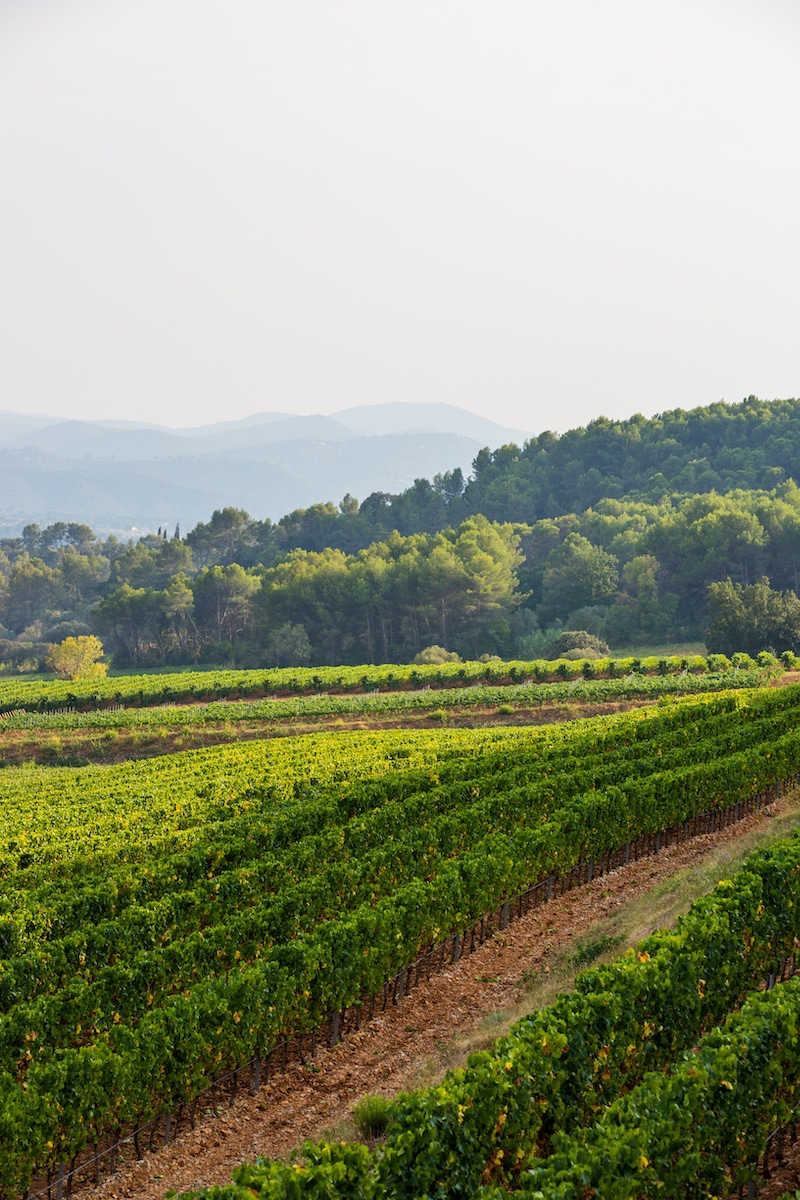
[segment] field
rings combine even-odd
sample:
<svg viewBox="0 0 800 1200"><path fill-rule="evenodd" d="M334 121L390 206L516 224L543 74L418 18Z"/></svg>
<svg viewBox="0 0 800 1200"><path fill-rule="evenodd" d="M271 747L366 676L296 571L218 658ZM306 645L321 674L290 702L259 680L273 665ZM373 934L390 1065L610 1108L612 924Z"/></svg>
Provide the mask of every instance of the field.
<svg viewBox="0 0 800 1200"><path fill-rule="evenodd" d="M793 677L778 667L760 667L750 659L734 665L720 655L708 659L698 656L585 662L460 664L434 668L372 668L203 673L125 677L79 685L43 680L0 681L0 764L15 765L28 761L66 766L107 763L242 740L328 730L428 728L543 724L608 713L682 695L749 687Z"/></svg>
<svg viewBox="0 0 800 1200"><path fill-rule="evenodd" d="M296 672L280 684L303 694L266 699L264 674L179 677L189 697L167 675L64 690L45 681L4 685L2 737L80 734L225 726L228 745L106 765L43 767L30 762L0 771L0 1105L0 1176L4 1200L41 1186L66 1187L99 1149L139 1151L137 1130L187 1114L216 1079L242 1070L252 1088L288 1039L337 1040L342 1022L367 1020L376 995L399 997L426 970L562 889L706 828L732 821L800 773L800 687L756 687L752 670L704 661L610 670L611 678L562 680L530 682L518 664L490 664L496 678L471 685L444 669L421 685L376 694L345 674L323 687ZM763 1033L765 1079L785 1079L786 1088L727 1081L753 1098L753 1131L734 1105L729 1119L745 1142L741 1170L750 1169L764 1122L780 1119L794 1087L791 1061L766 1054L793 1013L794 984L782 986L771 1003L749 994L776 972L788 973L796 934L792 896L800 853L792 842L703 904L679 935L664 935L603 977L591 976L568 1002L445 1085L394 1106L391 1140L376 1160L360 1148L309 1152L304 1174L266 1166L256 1182L262 1195L294 1195L286 1180L325 1179L332 1188L342 1171L369 1195L414 1195L512 1187L571 1197L563 1163L608 1158L610 1131L626 1120L625 1094L647 1087L648 1069L677 1079L689 1048L708 1042L709 1063L757 1026ZM632 711L541 727L514 721L537 706L565 702L568 688L583 704L637 702ZM387 716L409 726L289 735L293 718ZM475 729L413 723L435 710L472 714ZM680 1093L698 1130L707 1094ZM513 720L478 726L485 713ZM662 1159L650 1174L666 1186ZM262 736L270 722L286 736ZM604 1032L590 1023L603 1008Z"/></svg>

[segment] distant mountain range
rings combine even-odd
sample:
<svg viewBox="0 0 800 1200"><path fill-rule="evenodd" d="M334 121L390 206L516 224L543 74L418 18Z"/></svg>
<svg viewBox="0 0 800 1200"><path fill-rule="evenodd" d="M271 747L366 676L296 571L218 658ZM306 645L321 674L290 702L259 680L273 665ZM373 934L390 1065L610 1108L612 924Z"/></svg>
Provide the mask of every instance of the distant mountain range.
<svg viewBox="0 0 800 1200"><path fill-rule="evenodd" d="M247 509L253 517L277 519L292 509L342 497L348 492L361 500L374 491L398 493L418 479L461 466L466 475L476 454L484 446L495 448L512 440L520 445L528 435L448 404L394 403L351 407L329 416L264 412L239 420L182 429L129 421L81 421L0 411L0 535L14 535L29 521L45 525L58 520L85 522L99 533L125 535L180 523L184 531L226 504Z"/></svg>

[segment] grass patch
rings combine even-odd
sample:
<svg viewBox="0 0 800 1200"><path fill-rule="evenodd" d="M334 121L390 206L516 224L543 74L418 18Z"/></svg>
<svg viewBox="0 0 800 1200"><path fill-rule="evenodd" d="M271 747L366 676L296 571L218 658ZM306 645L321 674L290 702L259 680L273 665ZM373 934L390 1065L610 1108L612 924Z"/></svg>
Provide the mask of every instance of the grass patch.
<svg viewBox="0 0 800 1200"><path fill-rule="evenodd" d="M389 1121L391 1106L390 1102L386 1097L376 1094L367 1094L352 1107L352 1115L356 1128L363 1139L367 1141L374 1141L384 1135Z"/></svg>
<svg viewBox="0 0 800 1200"><path fill-rule="evenodd" d="M569 956L568 961L570 965L578 969L586 967L618 948L625 939L623 934L604 934L592 940L578 945L573 953Z"/></svg>
<svg viewBox="0 0 800 1200"><path fill-rule="evenodd" d="M667 657L676 656L687 657L695 655L706 656L707 652L705 643L701 641L649 645L639 645L611 648L611 658L624 658Z"/></svg>

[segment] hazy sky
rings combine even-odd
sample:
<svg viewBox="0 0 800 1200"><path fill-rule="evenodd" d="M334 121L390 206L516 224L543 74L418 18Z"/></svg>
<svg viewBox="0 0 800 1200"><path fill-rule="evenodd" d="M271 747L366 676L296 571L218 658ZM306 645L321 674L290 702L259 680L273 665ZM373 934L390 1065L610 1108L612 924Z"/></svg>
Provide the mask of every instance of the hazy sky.
<svg viewBox="0 0 800 1200"><path fill-rule="evenodd" d="M88 417L136 418L180 425L242 416L255 411L329 412L353 404L400 400L446 401L531 431L727 398L800 396L800 6L794 0L187 0L0 0L0 408Z"/></svg>

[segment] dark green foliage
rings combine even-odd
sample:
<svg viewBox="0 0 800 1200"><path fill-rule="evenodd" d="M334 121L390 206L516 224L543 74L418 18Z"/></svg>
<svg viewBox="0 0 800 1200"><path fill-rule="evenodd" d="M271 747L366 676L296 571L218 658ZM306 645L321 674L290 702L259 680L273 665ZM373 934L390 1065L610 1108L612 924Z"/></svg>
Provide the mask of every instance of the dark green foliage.
<svg viewBox="0 0 800 1200"><path fill-rule="evenodd" d="M579 534L574 532L567 535L564 541L549 553L542 580L542 616L546 621L560 615L570 614L579 608L611 602L617 593L619 565L618 559Z"/></svg>
<svg viewBox="0 0 800 1200"><path fill-rule="evenodd" d="M574 966L580 968L588 966L604 955L617 948L624 940L623 935L602 935L600 938L580 946L576 950L570 957L569 961Z"/></svg>
<svg viewBox="0 0 800 1200"><path fill-rule="evenodd" d="M631 498L658 504L664 497L740 489L771 489L792 477L800 457L800 398L767 402L751 396L737 404L718 403L690 410L674 409L648 420L640 414L618 422L603 417L561 435L546 431L520 448L514 445L482 450L473 463L473 476L466 486L440 475L431 483L422 479L399 495L375 493L363 500L357 511L342 512L332 504L297 510L280 521L274 531L280 545L316 550L335 545L350 552L386 536L394 528L405 534L434 531L478 512L498 521L534 522L586 510L606 498Z"/></svg>
<svg viewBox="0 0 800 1200"><path fill-rule="evenodd" d="M266 641L264 658L267 665L273 665L279 667L292 667L301 666L309 662L312 656L312 648L303 625L287 621L271 632Z"/></svg>
<svg viewBox="0 0 800 1200"><path fill-rule="evenodd" d="M767 579L763 579L747 588L728 580L709 585L710 623L706 638L709 651L730 655L740 651L755 656L768 649L779 654L800 649L800 600L793 591L778 592L771 588ZM766 660L758 665L771 665Z"/></svg>
<svg viewBox="0 0 800 1200"><path fill-rule="evenodd" d="M720 403L688 411L675 409L648 420L639 414L623 422L600 418L583 427L558 436L546 432L528 442L522 450L505 447L493 453L484 450L475 462L476 473L463 496L472 511L481 511L496 519L531 521L565 512L585 510L604 498L630 496L656 503L671 493L727 492L736 488L771 488L793 475L800 452L800 400L763 402L752 396L738 404Z"/></svg>

